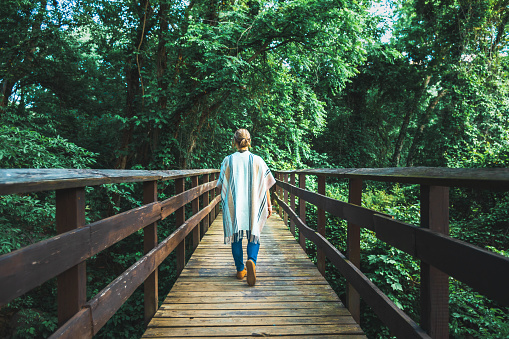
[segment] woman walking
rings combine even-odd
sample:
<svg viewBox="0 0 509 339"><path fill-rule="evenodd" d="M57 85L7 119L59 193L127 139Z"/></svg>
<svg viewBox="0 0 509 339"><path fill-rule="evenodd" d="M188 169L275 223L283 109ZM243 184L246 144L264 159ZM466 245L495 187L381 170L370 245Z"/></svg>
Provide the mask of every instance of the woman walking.
<svg viewBox="0 0 509 339"><path fill-rule="evenodd" d="M223 217L224 240L225 244L231 243L232 253L237 271L237 278L242 279L247 275L247 284L253 286L256 281L256 264L260 243L260 235L267 219L272 213L269 191L270 187L275 184L275 180L266 164L262 158L249 152L251 140L249 132L245 129L240 129L235 132L231 145L238 151L228 156L223 160L217 186L221 188L221 198ZM242 240L245 235L247 239L247 260L244 266L243 255Z"/></svg>

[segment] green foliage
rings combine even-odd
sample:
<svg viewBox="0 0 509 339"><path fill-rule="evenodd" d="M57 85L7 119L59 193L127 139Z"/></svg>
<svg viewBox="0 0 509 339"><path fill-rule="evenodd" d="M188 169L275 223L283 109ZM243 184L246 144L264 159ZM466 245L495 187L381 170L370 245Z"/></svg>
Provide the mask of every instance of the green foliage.
<svg viewBox="0 0 509 339"><path fill-rule="evenodd" d="M251 130L253 153L261 155L273 170L312 167L378 167L410 165L459 167L507 167L509 163L509 104L508 9L504 1L442 1L390 0L395 16L390 20L367 12L371 2L323 0L266 1L262 0L218 1L83 1L66 3L39 1L5 0L0 7L0 150L0 168L121 168L146 169L216 168L231 150L231 136L238 127ZM509 202L506 194L477 193L470 190L451 190L451 235L506 256L508 247ZM417 262L377 240L371 232L362 232L363 270L400 306L418 321L418 285ZM0 254L9 252L54 235L54 193L0 196ZM469 335L484 337L507 333L507 310L451 281L451 335L458 337ZM141 256L141 234L137 233L88 260L88 298L92 297ZM21 310L18 337L45 336L54 329L54 282L50 282L9 304L10 313ZM418 187L370 183L363 196L363 205L413 224L419 224ZM141 184L114 184L87 189L87 223L142 205ZM98 335L102 337L139 336L142 330L140 291L136 292ZM327 235L333 244L344 251L346 244L345 221L328 216ZM363 327L371 337L389 337L389 332L363 304ZM172 257L160 267L160 285L169 290L175 278ZM345 183L330 181L328 195L346 201ZM159 239L169 236L174 228L172 216L159 226ZM345 280L331 270L327 276L342 296ZM316 227L316 208L307 209L309 226ZM172 196L172 189L161 183L159 199ZM387 30L392 30L391 42L381 41ZM316 190L316 181L310 177L308 187ZM306 243L310 254L316 253L313 244Z"/></svg>
<svg viewBox="0 0 509 339"><path fill-rule="evenodd" d="M45 338L50 336L57 328L57 321L56 316L34 309L22 309L16 315L16 331L11 338L20 339Z"/></svg>
<svg viewBox="0 0 509 339"><path fill-rule="evenodd" d="M463 284L455 280L452 280L450 291L450 329L451 335L455 338L461 338L469 335L478 338L504 338L509 336L509 311L507 307L503 308L493 302L487 298L477 293Z"/></svg>
<svg viewBox="0 0 509 339"><path fill-rule="evenodd" d="M420 318L420 262L409 255L377 239L373 231L361 230L361 271L399 307L418 323ZM451 209L450 232L452 236L509 257L509 243L507 235L509 231L507 201L509 194L477 193L473 190L457 189L451 192ZM450 278L450 332L452 337L461 338L467 335L482 338L496 338L507 336L507 325L509 318L509 310L482 296L458 281ZM389 185L382 183L370 183L363 190L362 202L365 207L389 214L400 220L419 226L419 198L418 185ZM389 332L369 306L361 301L361 326L369 338L387 338L391 337ZM328 240L343 253L346 253L346 240L347 228L344 220L327 215L326 235ZM330 263L327 267L326 278L344 302L346 285L345 280ZM344 201L348 200L346 183L328 179L327 186L327 196ZM308 204L306 211L306 222L312 229L316 227L316 209ZM313 243L306 241L307 252L312 261L316 262L316 249ZM316 182L310 176L308 190L316 190ZM473 210L464 210L473 206ZM472 205L465 203L472 200Z"/></svg>
<svg viewBox="0 0 509 339"><path fill-rule="evenodd" d="M94 158L95 154L75 145L60 137L53 138L44 136L37 132L18 128L1 126L0 129L0 167L5 168L45 168L49 167L56 168L85 168L91 165L95 162Z"/></svg>

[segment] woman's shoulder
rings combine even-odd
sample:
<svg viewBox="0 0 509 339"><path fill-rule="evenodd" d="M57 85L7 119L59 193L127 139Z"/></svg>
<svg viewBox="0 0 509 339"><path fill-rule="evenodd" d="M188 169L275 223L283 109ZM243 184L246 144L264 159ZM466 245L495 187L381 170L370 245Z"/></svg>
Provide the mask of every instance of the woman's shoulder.
<svg viewBox="0 0 509 339"><path fill-rule="evenodd" d="M232 154L226 156L225 157L222 162L221 166L224 166L228 164L229 160L230 159L231 159Z"/></svg>
<svg viewBox="0 0 509 339"><path fill-rule="evenodd" d="M256 163L262 164L266 166L267 166L265 162L262 157L252 153L251 154L253 157L253 161Z"/></svg>

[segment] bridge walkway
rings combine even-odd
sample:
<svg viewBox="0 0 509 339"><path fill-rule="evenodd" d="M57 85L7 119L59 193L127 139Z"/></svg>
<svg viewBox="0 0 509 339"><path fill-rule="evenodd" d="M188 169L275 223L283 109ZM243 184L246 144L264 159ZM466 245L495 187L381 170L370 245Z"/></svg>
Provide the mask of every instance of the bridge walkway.
<svg viewBox="0 0 509 339"><path fill-rule="evenodd" d="M329 338L333 337L348 338L366 338L362 331L348 311L288 230L280 216L274 214L268 221L262 233L257 268L257 278L256 285L252 287L248 286L245 279L239 281L235 276L235 268L229 245L223 245L222 215L219 214L205 235L162 305L150 322L142 338L201 337L286 337Z"/></svg>

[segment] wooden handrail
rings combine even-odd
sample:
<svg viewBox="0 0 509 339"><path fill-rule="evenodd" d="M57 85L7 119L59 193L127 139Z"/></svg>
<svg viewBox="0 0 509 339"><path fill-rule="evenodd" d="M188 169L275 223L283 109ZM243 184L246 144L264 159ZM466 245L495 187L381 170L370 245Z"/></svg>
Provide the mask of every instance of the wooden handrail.
<svg viewBox="0 0 509 339"><path fill-rule="evenodd" d="M75 338L73 329L77 329L82 323L81 327L85 327L91 331L90 336L94 335L98 332L129 297L162 262L185 238L214 207L221 200L219 195L208 206L190 218L174 232L160 243L155 248L140 259L101 291L84 306L89 312L78 313L55 332L50 338ZM93 320L91 326L88 324L90 317ZM125 284L127 279L130 284Z"/></svg>
<svg viewBox="0 0 509 339"><path fill-rule="evenodd" d="M116 183L138 182L153 181L155 180L162 181L172 180L219 172L214 169L182 170L155 171L139 170L106 170L84 169L0 169L0 195L55 190L78 187L93 186Z"/></svg>
<svg viewBox="0 0 509 339"><path fill-rule="evenodd" d="M328 177L332 177L348 179L358 179L399 183L416 184L436 186L455 187L468 187L492 190L500 190L505 191L509 190L509 168L477 168L473 169L463 168L445 168L423 167L395 167L393 168L356 168L334 169L311 169L284 171L277 171L280 173L292 173L308 175L322 175Z"/></svg>
<svg viewBox="0 0 509 339"><path fill-rule="evenodd" d="M84 262L89 258L139 230L167 217L172 213L202 196L207 195L206 204L190 218L182 223L172 234L161 242L93 298L71 314L60 328L53 334L51 338L91 338L102 327L130 296L177 246L183 247L185 237L197 227L203 219L216 216L211 213L219 203L221 197L214 195L212 201L208 204L208 192L214 193L217 181L210 181L164 200L151 203L58 235L40 242L0 256L0 307L26 292ZM58 189L79 189L87 185L97 185L106 183L137 182L178 179L218 173L218 170L153 171L77 170L0 170L0 194L22 193ZM37 171L41 171L41 180L36 180Z"/></svg>
<svg viewBox="0 0 509 339"><path fill-rule="evenodd" d="M280 205L285 211L294 221L300 232L304 233L307 239L316 244L317 248L320 248L331 262L341 273L361 294L363 298L373 309L395 336L403 338L431 338L417 324L402 311L375 285L337 249L322 235L316 232L310 228L298 217L294 211L276 195L276 199Z"/></svg>
<svg viewBox="0 0 509 339"><path fill-rule="evenodd" d="M509 190L509 169L392 168L380 169L314 169L291 171L279 171L275 173L277 180L276 199L279 205L298 227L301 239L306 238L314 242L318 251L323 251L329 259L334 264L379 316L395 335L403 325L397 323L407 321L408 316L397 316L401 312L390 311L392 306L380 306L379 289L373 290L365 284L362 272L358 275L353 273L355 266L327 242L324 237L309 228L289 205L287 197L283 195L281 189L290 193L290 198L299 197L299 206L304 201L360 227L374 231L377 238L421 260L421 273L431 267L439 269L431 273L427 270L423 279L431 274L437 274L435 282L441 279L440 294L448 290L447 274L465 283L481 293L503 305L509 305L509 291L506 286L509 276L509 258L453 238L448 236L448 188L453 186L495 190ZM359 206L340 201L305 189L305 175L317 175L322 182L328 176L353 180L370 180L402 183L421 184L421 227L394 220L391 216ZM447 321L448 313L442 313L447 307L447 299L436 300L432 289L438 286L428 286L429 291L421 294L421 304L425 304L421 313L421 321L426 331L434 337L447 337ZM279 179L287 177L280 173L299 174L299 187ZM427 229L429 223L446 223L446 231ZM401 333L402 337L420 337L419 330L411 336L409 332ZM430 310L429 306L442 308ZM445 199L436 194L445 194ZM395 313L388 318L387 313ZM435 192L432 198L429 192ZM415 326L410 323L410 329Z"/></svg>
<svg viewBox="0 0 509 339"><path fill-rule="evenodd" d="M504 305L509 305L509 290L506 285L509 280L509 258L439 233L423 228L392 219L392 217L376 211L342 202L310 191L301 190L276 179L278 185L291 190L295 195L309 203L319 206L331 214L342 218L350 222L354 222L367 229L374 231L377 238L439 269L458 280L463 282L492 299ZM278 198L284 210L288 213L289 206Z"/></svg>
<svg viewBox="0 0 509 339"><path fill-rule="evenodd" d="M373 215L383 215L389 217L389 215L366 208L341 201L307 190L297 187L276 179L277 185L288 191L292 194L307 202L312 204L332 214L333 215L360 225L371 230L374 230L374 222Z"/></svg>

